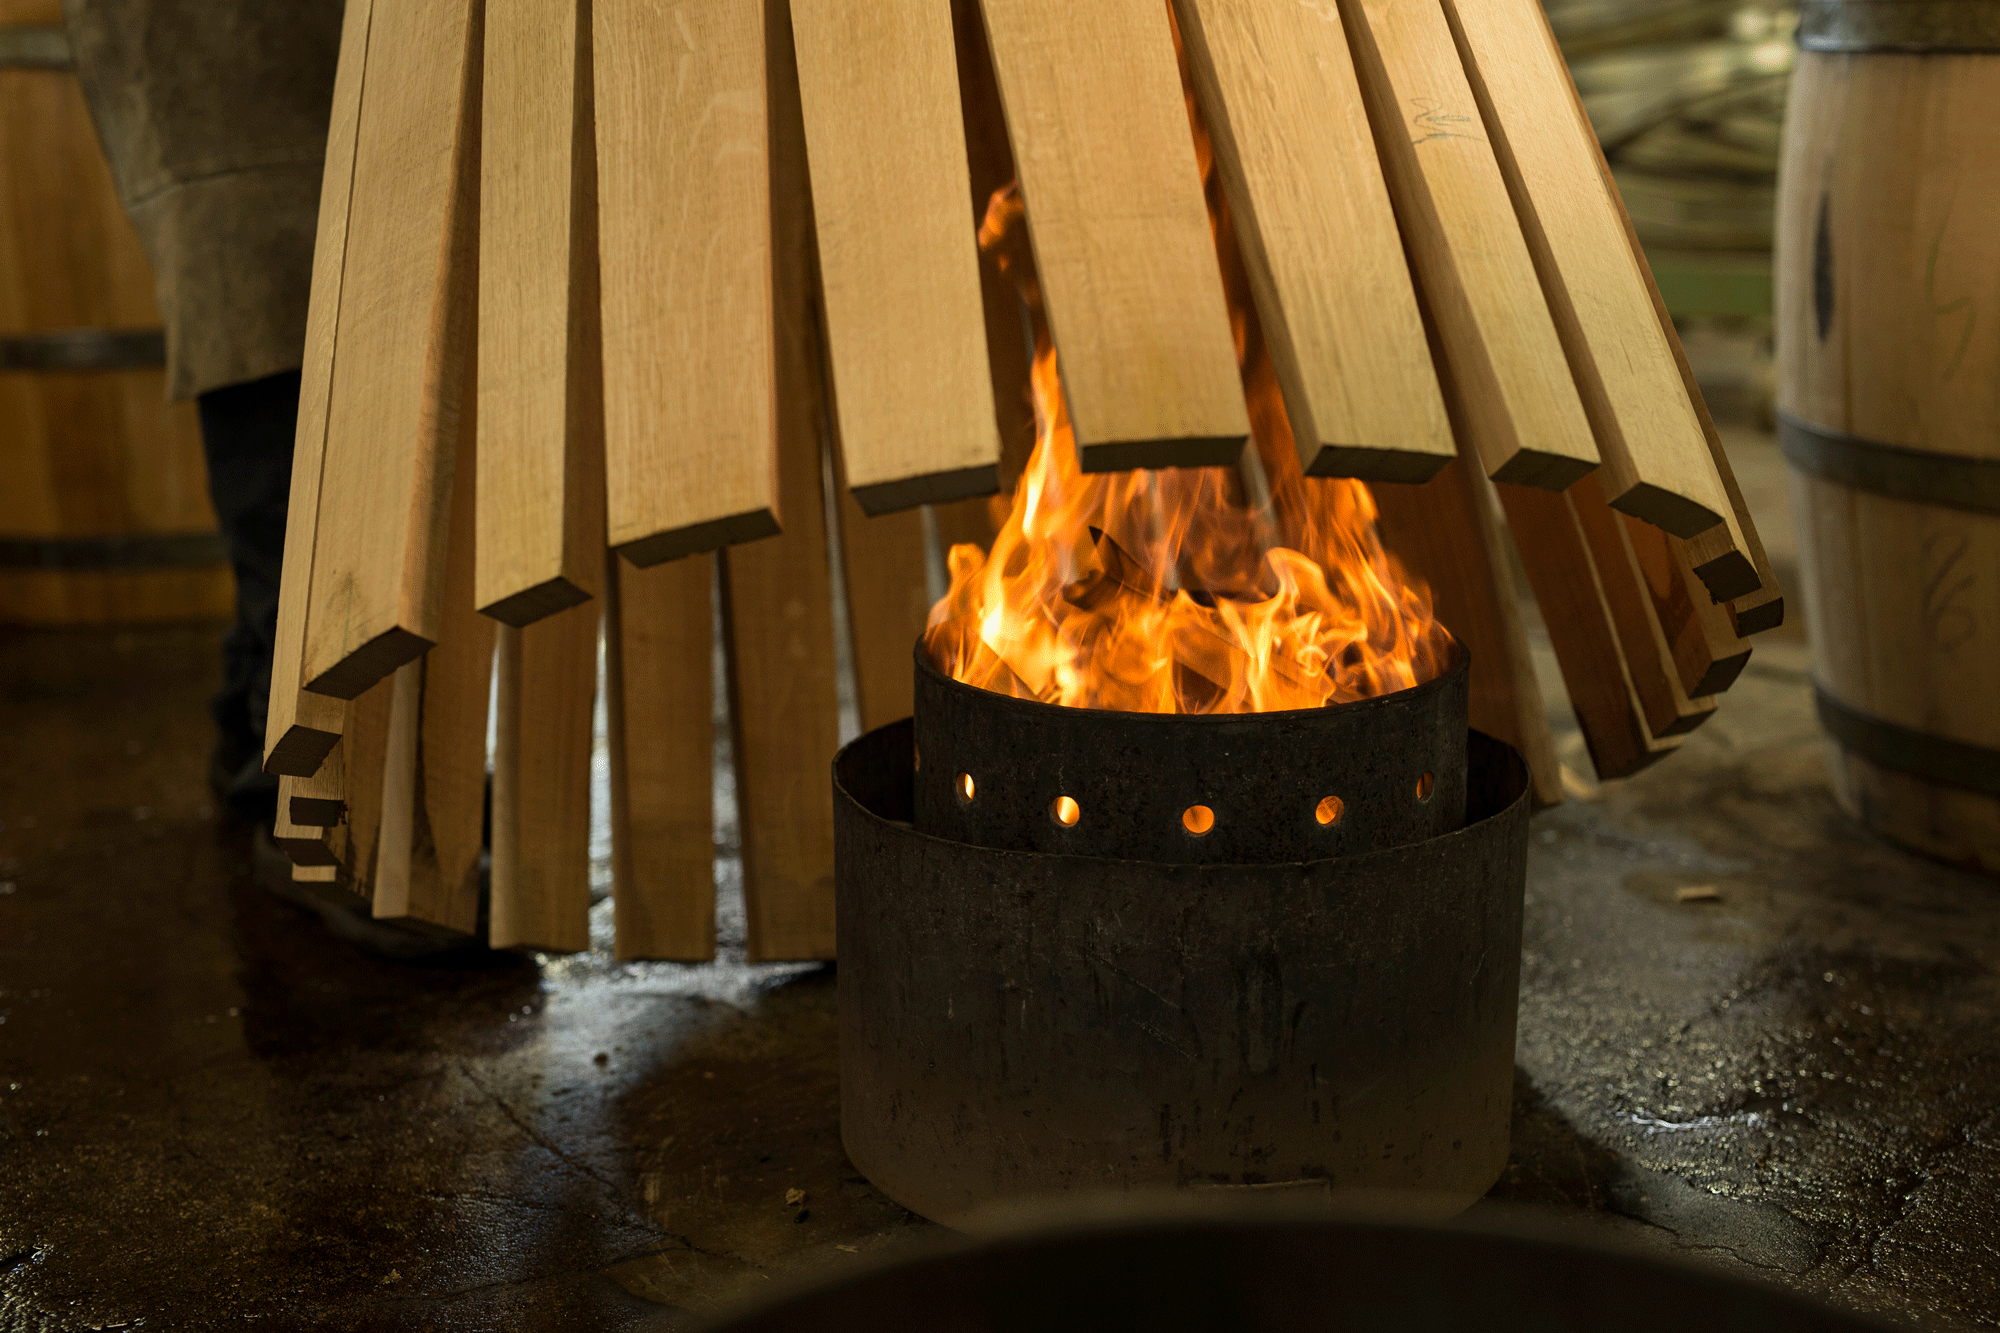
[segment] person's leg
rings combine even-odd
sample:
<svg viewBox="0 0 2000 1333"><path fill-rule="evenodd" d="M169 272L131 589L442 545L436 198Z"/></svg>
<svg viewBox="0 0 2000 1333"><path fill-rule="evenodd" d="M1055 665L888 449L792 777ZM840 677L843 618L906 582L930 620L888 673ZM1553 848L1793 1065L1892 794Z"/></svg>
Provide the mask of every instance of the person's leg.
<svg viewBox="0 0 2000 1333"><path fill-rule="evenodd" d="M263 774L261 763L268 704L300 379L293 371L204 393L197 398L212 499L231 556L237 591L237 615L223 645L224 683L211 705L220 732L211 777L220 795L241 817L263 823L272 819L276 805L276 779Z"/></svg>
<svg viewBox="0 0 2000 1333"><path fill-rule="evenodd" d="M293 371L199 395L198 402L213 502L230 551L237 584L237 618L224 642L224 686L211 703L220 734L211 775L219 794L242 819L268 826L276 814L277 779L262 773L262 756L270 688L300 376ZM373 920L368 905L345 894L321 894L314 886L293 884L288 860L263 827L252 831L259 880L286 899L317 914L336 935L375 955L411 962L479 944L484 927L471 940L413 922Z"/></svg>

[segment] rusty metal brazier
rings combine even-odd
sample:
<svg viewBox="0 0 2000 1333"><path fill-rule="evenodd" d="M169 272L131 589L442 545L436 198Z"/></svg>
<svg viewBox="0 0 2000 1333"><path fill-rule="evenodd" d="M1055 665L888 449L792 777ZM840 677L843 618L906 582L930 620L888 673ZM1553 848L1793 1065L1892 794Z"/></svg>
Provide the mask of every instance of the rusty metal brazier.
<svg viewBox="0 0 2000 1333"><path fill-rule="evenodd" d="M859 737L835 761L842 1137L850 1159L892 1199L948 1226L987 1210L1067 1192L1278 1189L1387 1203L1414 1216L1455 1213L1489 1189L1507 1160L1528 813L1526 768L1512 748L1466 727L1466 654L1434 681L1381 698L1301 712L1197 717L1070 709L998 696L942 677L918 645L917 716Z"/></svg>

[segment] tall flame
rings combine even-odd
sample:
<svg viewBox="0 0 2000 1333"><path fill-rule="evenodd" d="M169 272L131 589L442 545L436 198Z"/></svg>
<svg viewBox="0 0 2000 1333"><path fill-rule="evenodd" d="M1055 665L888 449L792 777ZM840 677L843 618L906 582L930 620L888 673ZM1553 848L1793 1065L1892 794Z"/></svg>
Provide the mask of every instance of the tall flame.
<svg viewBox="0 0 2000 1333"><path fill-rule="evenodd" d="M1409 578L1376 538L1374 498L1359 481L1302 477L1279 390L1236 271L1232 307L1255 443L1240 469L1206 468L1084 475L1080 469L1052 340L1041 311L1017 188L995 192L980 232L980 247L1020 288L1033 320L1036 347L1031 380L1037 439L990 554L964 543L949 551L950 591L931 610L925 642L935 664L954 679L1000 693L1069 706L1165 713L1240 713L1316 707L1391 692L1429 680L1446 665L1450 640L1432 616L1428 589ZM1227 219L1211 191L1221 251L1228 257Z"/></svg>

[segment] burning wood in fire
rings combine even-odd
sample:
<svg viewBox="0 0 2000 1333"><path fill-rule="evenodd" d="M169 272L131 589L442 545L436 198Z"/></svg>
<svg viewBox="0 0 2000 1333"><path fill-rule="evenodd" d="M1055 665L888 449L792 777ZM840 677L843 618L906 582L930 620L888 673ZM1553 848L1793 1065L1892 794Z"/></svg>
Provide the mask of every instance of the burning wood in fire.
<svg viewBox="0 0 2000 1333"><path fill-rule="evenodd" d="M1069 425L1056 349L1041 307L1019 189L1011 185L993 195L980 236L982 251L1018 286L1031 317L1036 349L1032 383L1038 431L1036 445L990 553L963 543L950 552L951 589L931 613L927 641L935 661L954 678L1005 694L1074 706L1168 713L1258 712L1321 706L1405 689L1437 674L1448 638L1432 614L1428 590L1384 550L1374 531L1375 505L1364 483L1300 475L1280 395L1245 307L1237 303L1235 323L1256 440L1240 470L1211 468L1084 474Z"/></svg>

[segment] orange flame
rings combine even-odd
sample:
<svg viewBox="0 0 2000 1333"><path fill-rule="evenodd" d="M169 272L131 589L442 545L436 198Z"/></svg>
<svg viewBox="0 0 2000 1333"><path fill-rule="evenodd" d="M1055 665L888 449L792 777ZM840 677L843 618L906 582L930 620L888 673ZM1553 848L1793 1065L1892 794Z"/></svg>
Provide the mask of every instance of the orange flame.
<svg viewBox="0 0 2000 1333"><path fill-rule="evenodd" d="M1027 252L1019 191L1010 185L993 195L980 235L980 247L1018 285L1033 317L1036 349L1031 382L1038 437L990 554L961 543L949 551L950 591L931 610L925 641L935 664L954 679L1005 694L1069 706L1166 713L1238 713L1316 707L1401 690L1431 678L1448 662L1450 640L1432 616L1428 590L1407 576L1376 538L1374 499L1361 482L1302 477L1277 385L1246 299L1232 302L1255 443L1241 469L1207 468L1085 475L1080 469L1058 368ZM1213 196L1219 241L1227 259L1227 221Z"/></svg>

